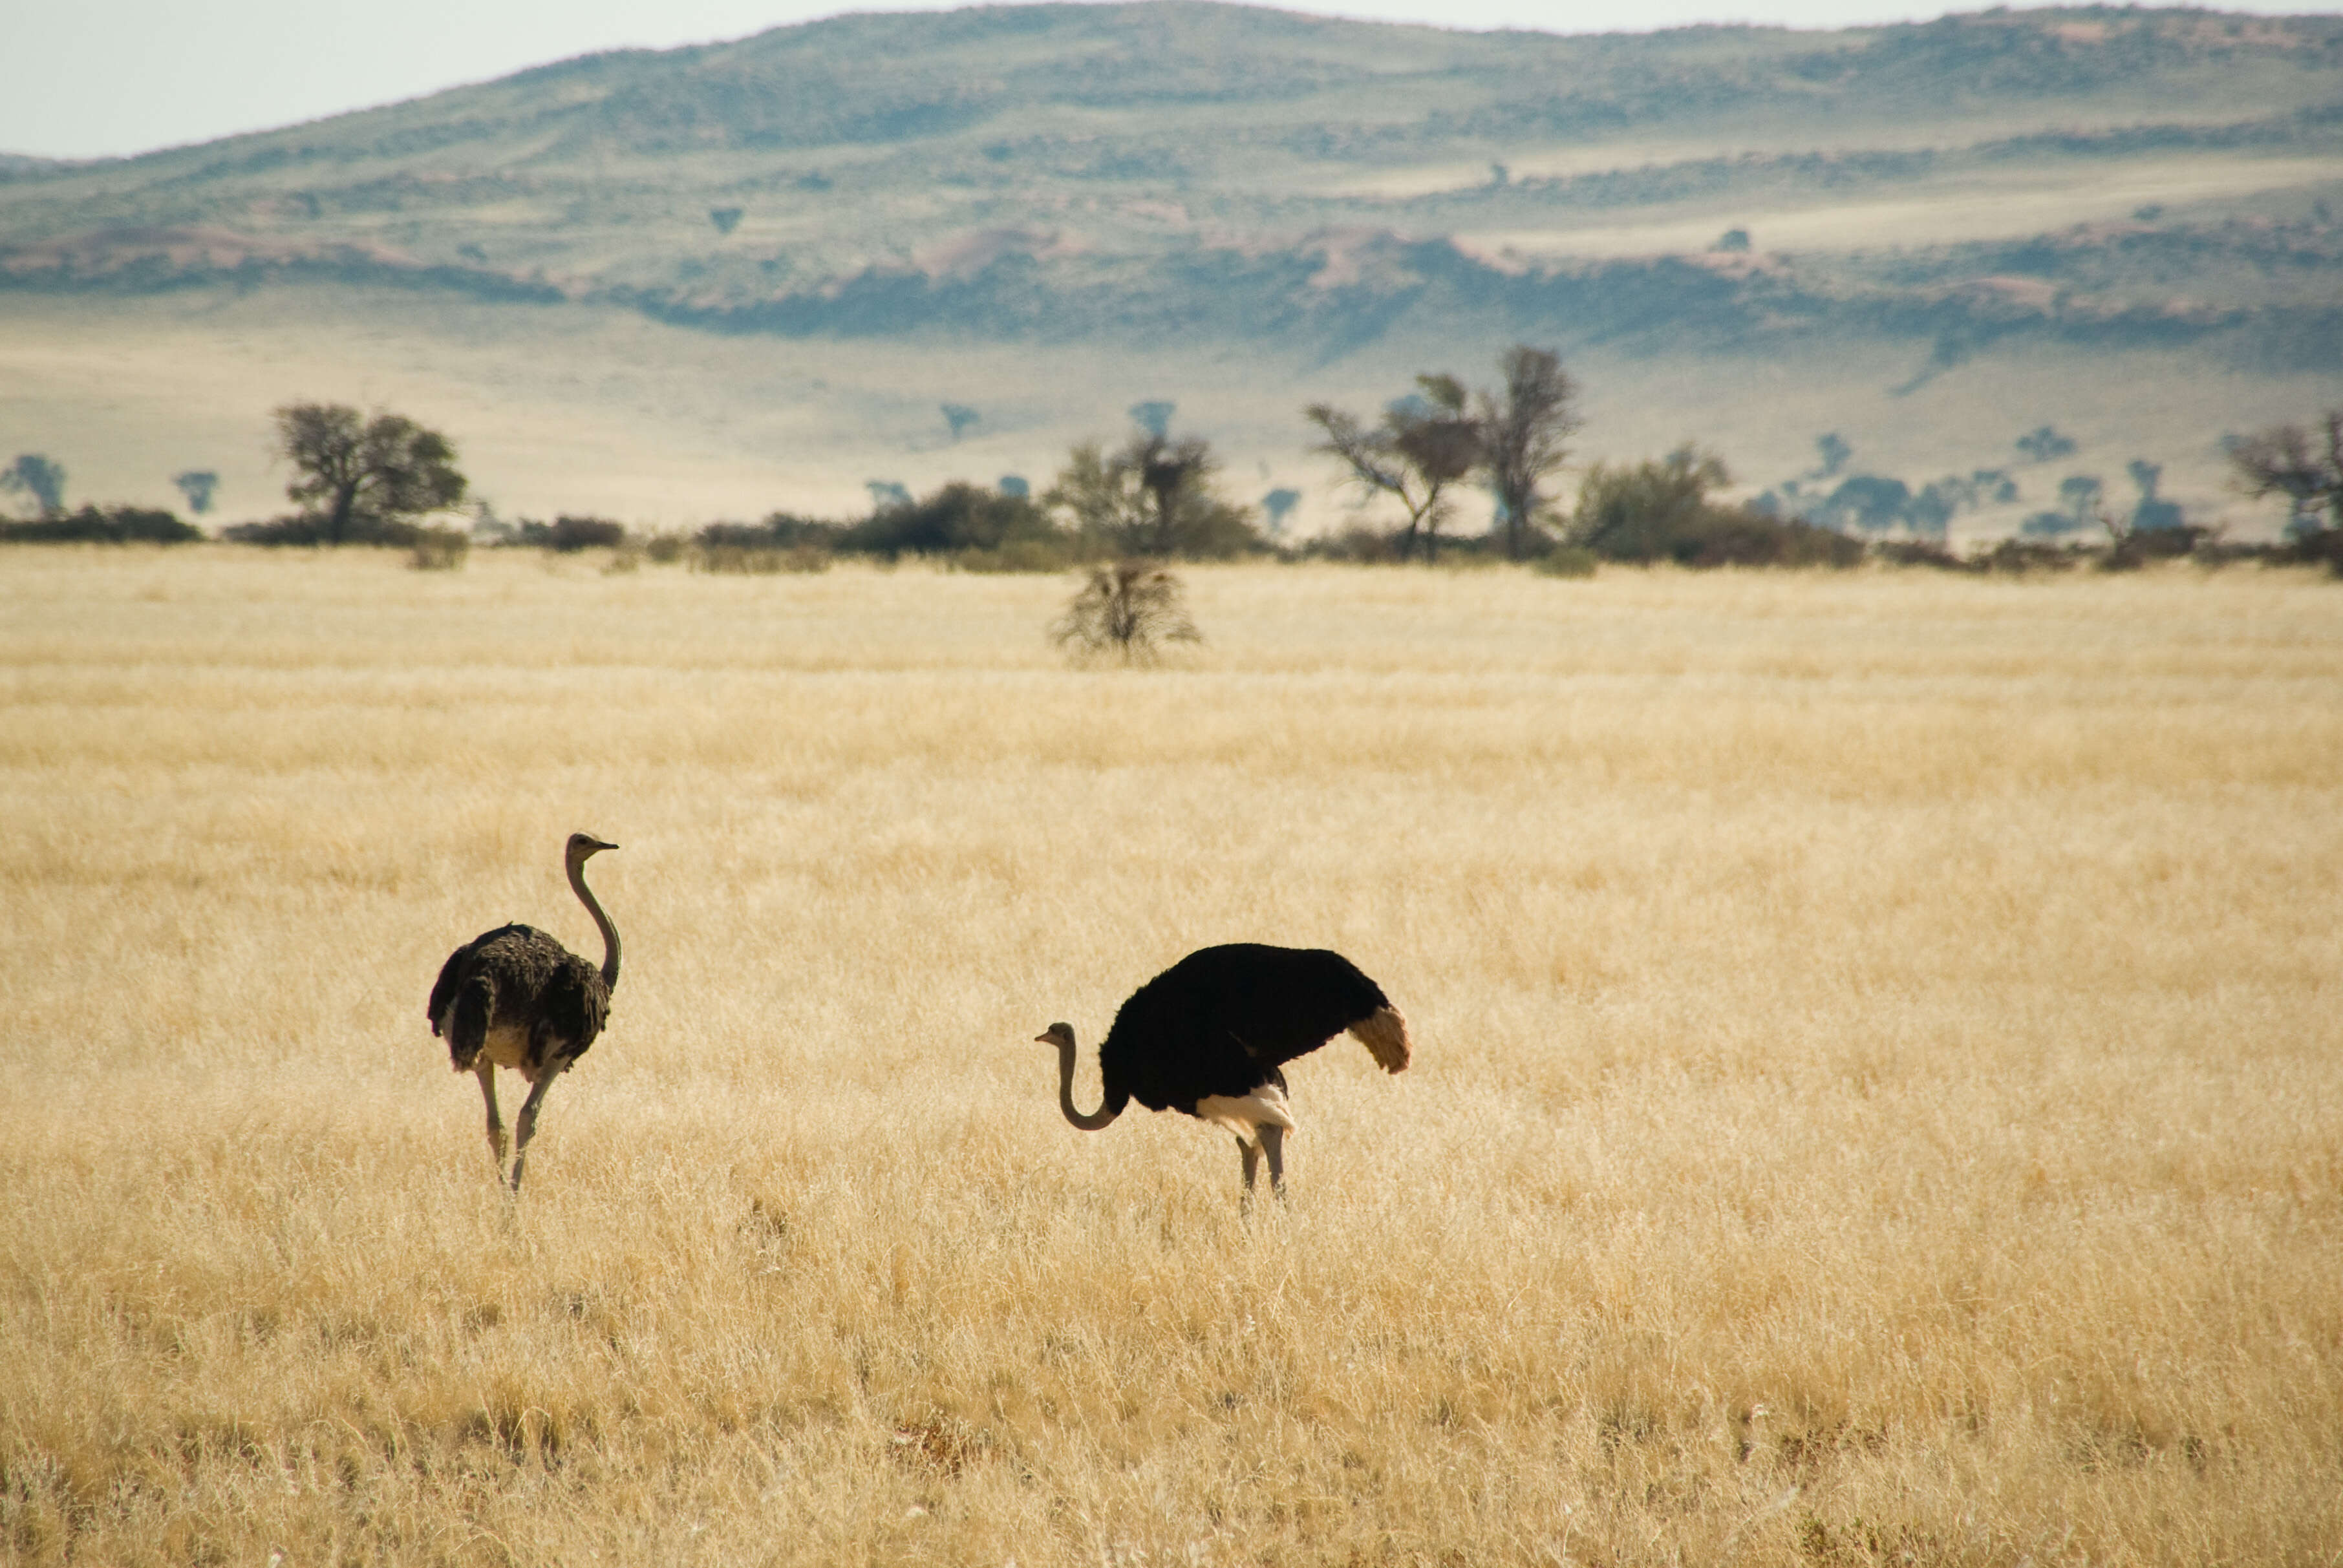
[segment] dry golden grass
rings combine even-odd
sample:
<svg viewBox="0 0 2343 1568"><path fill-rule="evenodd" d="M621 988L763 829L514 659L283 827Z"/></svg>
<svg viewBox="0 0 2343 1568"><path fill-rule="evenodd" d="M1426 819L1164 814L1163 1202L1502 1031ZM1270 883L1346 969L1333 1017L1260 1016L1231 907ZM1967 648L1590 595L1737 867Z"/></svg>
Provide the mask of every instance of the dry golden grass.
<svg viewBox="0 0 2343 1568"><path fill-rule="evenodd" d="M1041 636L1071 582L859 571L739 580L480 558L459 575L404 572L392 557L13 550L0 563L0 1555L17 1562L429 1563L2332 1563L2343 1550L2343 590L2292 573L2027 581L1237 568L1189 574L1203 648L1156 671L1070 671ZM1234 939L1341 948L1409 1012L1418 1065L1394 1081L1345 1041L1297 1066L1289 1211L1243 1222L1228 1138L1138 1111L1095 1137L1060 1121L1041 1025L1064 1016L1094 1041L1123 994L1189 948ZM493 1189L477 1101L422 1018L439 960L485 926L523 918L598 950L557 863L572 828L619 841L593 876L628 946L610 1030L556 1091L518 1205Z"/></svg>

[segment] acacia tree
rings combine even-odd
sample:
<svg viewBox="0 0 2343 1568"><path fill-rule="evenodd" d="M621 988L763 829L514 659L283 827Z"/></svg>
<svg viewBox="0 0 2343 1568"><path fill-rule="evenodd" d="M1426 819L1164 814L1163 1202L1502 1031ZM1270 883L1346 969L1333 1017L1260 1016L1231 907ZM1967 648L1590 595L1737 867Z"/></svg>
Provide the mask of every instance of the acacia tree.
<svg viewBox="0 0 2343 1568"><path fill-rule="evenodd" d="M1577 386L1552 351L1517 344L1500 357L1504 386L1497 393L1483 392L1475 397L1482 444L1482 464L1495 500L1508 558L1522 559L1546 506L1539 489L1546 477L1564 465L1568 440L1583 423L1576 411Z"/></svg>
<svg viewBox="0 0 2343 1568"><path fill-rule="evenodd" d="M1127 412L1133 421L1143 429L1159 437L1167 436L1170 421L1176 410L1176 403L1170 400L1154 399L1142 401L1131 406Z"/></svg>
<svg viewBox="0 0 2343 1568"><path fill-rule="evenodd" d="M1219 557L1239 554L1258 541L1246 511L1215 495L1209 481L1219 467L1207 442L1199 437L1174 440L1165 432L1150 428L1138 431L1111 457L1093 442L1076 447L1043 501L1069 515L1075 528L1087 538L1124 554L1166 558L1177 555Z"/></svg>
<svg viewBox="0 0 2343 1568"><path fill-rule="evenodd" d="M277 452L297 470L286 493L297 503L317 506L324 514L327 543L338 545L346 539L354 518L367 518L380 525L456 505L465 494L467 479L454 466L456 451L447 437L399 415L383 412L366 421L357 410L344 405L300 403L277 408Z"/></svg>
<svg viewBox="0 0 2343 1568"><path fill-rule="evenodd" d="M1286 518L1303 498L1301 492L1289 487L1279 487L1265 493L1258 503L1265 516L1270 533L1273 536L1282 534Z"/></svg>
<svg viewBox="0 0 2343 1568"><path fill-rule="evenodd" d="M2288 498L2298 525L2327 513L2324 528L2343 529L2343 408L2325 414L2321 431L2297 426L2279 426L2238 440L2228 447L2228 459L2244 490L2254 498L2278 493Z"/></svg>
<svg viewBox="0 0 2343 1568"><path fill-rule="evenodd" d="M44 518L53 517L62 512L66 472L63 467L42 454L21 454L5 469L0 469L0 490L31 495Z"/></svg>
<svg viewBox="0 0 2343 1568"><path fill-rule="evenodd" d="M1853 453L1853 447L1840 433L1833 431L1817 437L1815 442L1820 465L1814 477L1825 478L1835 477L1843 470Z"/></svg>
<svg viewBox="0 0 2343 1568"><path fill-rule="evenodd" d="M2051 425L2044 424L2016 438L2014 444L2020 452L2036 462L2047 462L2073 454L2078 446L2074 439L2059 432Z"/></svg>
<svg viewBox="0 0 2343 1568"><path fill-rule="evenodd" d="M1217 466L1204 439L1192 436L1174 442L1165 431L1150 430L1131 439L1118 459L1137 477L1141 490L1152 501L1142 546L1151 554L1168 558L1177 547L1181 517L1202 490Z"/></svg>
<svg viewBox="0 0 2343 1568"><path fill-rule="evenodd" d="M1409 517L1399 545L1402 559L1411 558L1420 540L1428 560L1435 558L1439 529L1452 508L1448 488L1469 475L1483 458L1484 444L1481 424L1467 412L1468 395L1453 375L1419 375L1419 393L1389 405L1380 424L1368 427L1355 416L1323 403L1309 406L1304 414L1326 437L1314 449L1339 458L1350 468L1349 479L1370 498L1385 493L1398 500Z"/></svg>
<svg viewBox="0 0 2343 1568"><path fill-rule="evenodd" d="M1098 443L1089 441L1071 448L1067 463L1041 498L1045 506L1066 513L1074 530L1087 538L1121 548L1140 530L1144 515L1144 501L1135 475L1106 456Z"/></svg>
<svg viewBox="0 0 2343 1568"><path fill-rule="evenodd" d="M219 484L218 473L209 470L187 470L173 477L172 483L181 491L191 511L200 516L209 511Z"/></svg>

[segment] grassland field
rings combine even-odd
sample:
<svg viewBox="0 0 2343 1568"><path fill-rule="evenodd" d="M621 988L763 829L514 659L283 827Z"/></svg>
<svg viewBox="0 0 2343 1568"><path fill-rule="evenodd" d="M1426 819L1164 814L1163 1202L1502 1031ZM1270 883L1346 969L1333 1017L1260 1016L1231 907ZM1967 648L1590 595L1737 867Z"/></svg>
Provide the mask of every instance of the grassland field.
<svg viewBox="0 0 2343 1568"><path fill-rule="evenodd" d="M2343 588L2303 572L2249 569L1994 581L1893 574L1524 573L1249 566L1185 572L1203 645L1149 669L1071 668L1042 636L1071 580L869 569L738 578L488 552L458 573L412 573L389 553L278 555L199 546L177 552L12 548L0 576L0 1561L136 1563L2332 1563L2343 1555ZM1095 1136L1061 1120L1041 1027L1062 1017L1092 1044L1131 988L1193 947L1243 939L1344 950L1409 1013L1417 1064L1393 1079L1344 1040L1294 1066L1290 1205L1243 1219L1229 1138L1137 1110ZM610 1029L554 1092L517 1202L493 1185L478 1102L422 1016L446 952L491 924L523 919L599 954L558 864L573 828L619 842L591 874L627 944Z"/></svg>

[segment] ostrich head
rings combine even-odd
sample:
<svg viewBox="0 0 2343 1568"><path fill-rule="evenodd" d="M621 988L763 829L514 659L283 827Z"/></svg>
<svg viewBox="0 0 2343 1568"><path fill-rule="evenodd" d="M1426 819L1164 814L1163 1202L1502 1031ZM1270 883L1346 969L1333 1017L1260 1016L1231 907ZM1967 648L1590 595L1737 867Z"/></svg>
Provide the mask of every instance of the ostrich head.
<svg viewBox="0 0 2343 1568"><path fill-rule="evenodd" d="M1098 1131L1111 1122L1122 1107L1117 1102L1109 1110L1105 1101L1097 1111L1085 1113L1076 1110L1071 1098L1071 1087L1077 1050L1074 1032L1071 1025L1061 1021L1053 1023L1042 1033L1035 1037L1037 1041L1056 1046L1059 1055L1060 1101L1061 1111L1070 1123L1083 1131Z"/></svg>
<svg viewBox="0 0 2343 1568"><path fill-rule="evenodd" d="M575 832L568 838L565 856L571 867L580 867L591 856L600 851L618 849L618 845L601 840L588 833Z"/></svg>

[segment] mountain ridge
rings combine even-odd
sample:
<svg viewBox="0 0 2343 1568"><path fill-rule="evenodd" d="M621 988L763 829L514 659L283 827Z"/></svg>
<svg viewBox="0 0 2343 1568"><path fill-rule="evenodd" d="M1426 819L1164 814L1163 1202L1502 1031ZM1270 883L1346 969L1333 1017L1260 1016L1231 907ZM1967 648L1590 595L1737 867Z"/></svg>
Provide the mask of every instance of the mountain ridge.
<svg viewBox="0 0 2343 1568"><path fill-rule="evenodd" d="M635 301L677 318L796 321L827 291L900 271L954 234L1081 231L1082 247L1147 263L1234 232L1247 246L1362 225L1414 241L1455 235L1466 255L1499 256L1458 232L1474 223L1544 225L1589 210L1792 199L1991 163L2291 150L2343 160L2343 20L2101 9L1948 16L1934 23L1817 34L1737 26L1633 35L1488 35L1311 17L1195 0L1151 0L1133 6L1030 6L830 18L727 43L592 55L329 120L97 164L17 168L0 181L0 278L17 287L168 279L176 255L200 278L216 246L102 258L105 236L145 230L226 230L246 236L246 253L317 266L339 246L463 291L547 290ZM1937 110L2056 100L2057 124L1939 146L1816 147L1759 121L1789 103L1826 105L1843 140L1891 107L1908 130L1924 88ZM1511 178L1502 140L1597 145L1650 123L1763 143L1703 157L1651 160L1626 145L1608 167ZM1327 189L1326 168L1416 167L1435 160L1486 160L1489 180L1393 201ZM2222 119L2199 76L2266 75L2279 62L2297 101ZM2143 121L2087 95L2121 84L2137 99L2146 74L2163 118ZM681 193L732 221L710 245ZM1230 105L1285 113L1227 124ZM1180 218L1151 226L1140 211L1149 199ZM1454 101L1407 102L1431 85ZM1571 255L1566 224L1546 248ZM70 250L85 265L42 265Z"/></svg>

